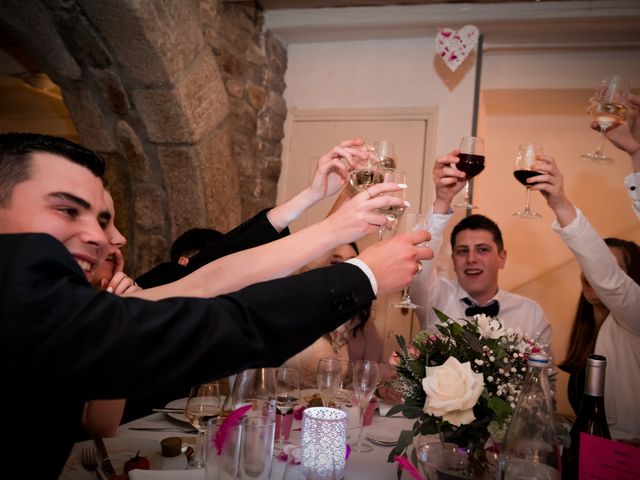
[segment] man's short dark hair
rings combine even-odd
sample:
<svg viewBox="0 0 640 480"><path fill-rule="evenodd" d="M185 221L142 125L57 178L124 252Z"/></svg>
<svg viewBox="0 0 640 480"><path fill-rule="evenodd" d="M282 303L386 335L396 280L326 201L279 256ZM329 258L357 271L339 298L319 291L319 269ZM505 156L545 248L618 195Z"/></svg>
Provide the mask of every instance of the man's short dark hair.
<svg viewBox="0 0 640 480"><path fill-rule="evenodd" d="M170 250L170 257L173 262L178 262L179 258L183 256L189 258L201 251L206 250L213 247L214 245L223 234L215 229L201 228L194 228L186 231L177 238L173 243Z"/></svg>
<svg viewBox="0 0 640 480"><path fill-rule="evenodd" d="M494 221L483 215L479 214L474 214L464 218L454 226L450 238L452 249L455 247L456 238L459 233L464 230L485 230L491 233L494 240L498 248L498 252L502 252L504 248L503 238L500 230L498 226Z"/></svg>
<svg viewBox="0 0 640 480"><path fill-rule="evenodd" d="M44 152L58 155L88 169L97 177L103 179L105 170L104 160L94 152L78 144L67 139L47 135L32 133L18 133L12 132L0 134L0 205L5 205L9 202L14 186L30 178L31 155L36 152Z"/></svg>

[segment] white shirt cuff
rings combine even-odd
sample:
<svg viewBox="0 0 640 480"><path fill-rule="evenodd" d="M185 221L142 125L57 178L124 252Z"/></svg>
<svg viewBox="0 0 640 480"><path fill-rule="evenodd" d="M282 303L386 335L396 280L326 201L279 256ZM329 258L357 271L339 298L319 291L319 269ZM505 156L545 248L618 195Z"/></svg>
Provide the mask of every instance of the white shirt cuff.
<svg viewBox="0 0 640 480"><path fill-rule="evenodd" d="M378 288L376 279L372 271L365 262L357 258L351 258L344 263L349 263L361 269L369 279L374 295L378 296L377 295Z"/></svg>

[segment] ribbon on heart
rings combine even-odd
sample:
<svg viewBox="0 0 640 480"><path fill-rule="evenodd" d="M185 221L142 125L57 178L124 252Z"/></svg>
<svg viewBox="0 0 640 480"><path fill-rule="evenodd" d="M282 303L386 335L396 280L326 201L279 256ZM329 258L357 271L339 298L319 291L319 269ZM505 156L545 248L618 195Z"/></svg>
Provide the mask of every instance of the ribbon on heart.
<svg viewBox="0 0 640 480"><path fill-rule="evenodd" d="M444 28L439 31L436 37L436 51L453 73L468 56L471 51L476 47L479 37L479 31L477 27L473 25L466 25L458 31L448 28Z"/></svg>

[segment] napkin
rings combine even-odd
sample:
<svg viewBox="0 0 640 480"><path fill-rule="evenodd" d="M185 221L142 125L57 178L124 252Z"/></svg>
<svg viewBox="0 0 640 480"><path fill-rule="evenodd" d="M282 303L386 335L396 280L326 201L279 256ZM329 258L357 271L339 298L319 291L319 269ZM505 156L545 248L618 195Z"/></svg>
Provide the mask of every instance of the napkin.
<svg viewBox="0 0 640 480"><path fill-rule="evenodd" d="M143 470L137 469L133 470L128 473L130 480L205 480L205 468L200 469L186 470Z"/></svg>

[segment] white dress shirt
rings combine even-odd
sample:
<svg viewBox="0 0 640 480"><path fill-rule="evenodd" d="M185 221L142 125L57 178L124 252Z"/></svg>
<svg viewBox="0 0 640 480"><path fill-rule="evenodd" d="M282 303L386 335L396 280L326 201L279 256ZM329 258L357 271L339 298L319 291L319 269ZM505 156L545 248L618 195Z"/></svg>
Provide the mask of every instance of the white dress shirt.
<svg viewBox="0 0 640 480"><path fill-rule="evenodd" d="M634 435L640 435L640 286L620 269L609 248L580 211L576 208L578 216L572 223L561 229L555 221L553 227L574 254L586 278L601 300L610 310L598 333L595 348L595 353L606 356L607 360L605 387L605 405L608 421L613 429L630 433Z"/></svg>
<svg viewBox="0 0 640 480"><path fill-rule="evenodd" d="M436 270L434 260L422 261L423 267L422 273L416 276L411 286L410 293L415 303L425 307L416 310L422 329L433 329L439 321L433 310L433 306L454 319L459 318L466 318L465 313L467 305L461 300L466 297L472 298L457 282L439 277ZM491 300L497 299L501 307L498 316L503 321L505 328L520 328L523 334L544 344L549 345L551 338L551 327L540 305L528 298L500 289ZM429 244L436 255L440 248L443 238L443 231L453 214L431 214L428 228L432 236Z"/></svg>

